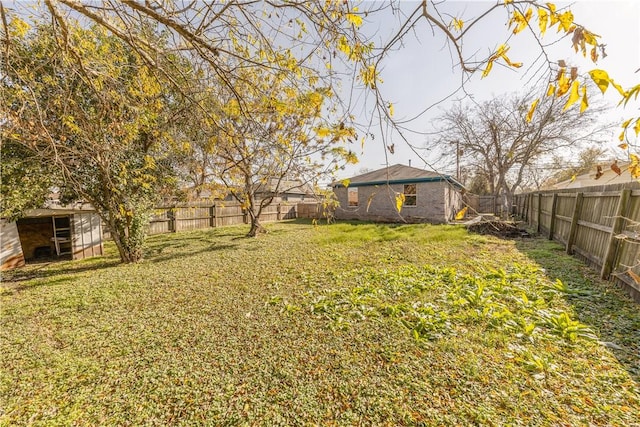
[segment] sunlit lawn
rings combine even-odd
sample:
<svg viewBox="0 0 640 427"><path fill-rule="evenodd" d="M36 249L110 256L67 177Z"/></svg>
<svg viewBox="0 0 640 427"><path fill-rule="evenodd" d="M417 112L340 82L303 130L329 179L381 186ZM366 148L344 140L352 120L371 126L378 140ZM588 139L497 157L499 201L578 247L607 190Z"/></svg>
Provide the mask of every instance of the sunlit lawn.
<svg viewBox="0 0 640 427"><path fill-rule="evenodd" d="M33 265L4 275L0 303L0 425L287 425L640 425L640 308L613 285L596 280L591 272L545 239L512 241L468 234L463 228L423 225L397 226L341 223L315 227L304 221L268 225L271 232L258 240L242 238L247 228L235 227L150 237L146 261L137 265L118 265L113 245L107 245L109 256L76 262Z"/></svg>

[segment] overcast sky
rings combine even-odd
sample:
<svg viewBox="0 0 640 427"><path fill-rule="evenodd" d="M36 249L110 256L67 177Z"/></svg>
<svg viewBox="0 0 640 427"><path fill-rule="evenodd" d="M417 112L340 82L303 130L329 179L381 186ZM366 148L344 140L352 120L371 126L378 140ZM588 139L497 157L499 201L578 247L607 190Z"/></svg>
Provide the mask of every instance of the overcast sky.
<svg viewBox="0 0 640 427"><path fill-rule="evenodd" d="M394 103L396 119L412 118L429 106L448 96L460 86L461 74L447 47L441 34L434 33L425 22L404 41L404 46L390 55L383 63L381 89L386 99ZM625 88L640 83L640 72L634 73L640 66L640 8L637 1L577 1L570 6L577 23L602 36L600 40L606 44L607 57L598 61L597 66L574 53L569 38L565 38L549 48L550 60L565 59L570 66L577 65L583 74L594 68L603 68ZM466 90L478 101L489 99L497 95L520 90L528 85L532 72L528 67L533 64L540 51L535 40L524 31L508 41L511 48L509 56L513 62L523 62L524 66L519 71L495 66L487 78L480 79L480 72L466 85ZM465 51L470 56L477 52L478 57L486 57L509 36L506 12L502 10L487 17L465 40ZM358 144L359 164L349 166L339 174L341 178L357 175L362 168L375 169L383 167L386 161L380 130L376 128L374 140L368 139L362 152ZM495 2L477 1L451 1L442 6L443 10L468 22ZM387 39L398 23L391 18L370 18L363 25L362 30L373 36L377 44ZM388 142L395 143L395 154L387 153L389 164L412 162L412 166L426 167L424 162L395 134ZM433 129L432 120L455 99L462 97L465 93L459 92L450 99L441 103L406 125L413 130L424 133ZM612 117L617 118L639 114L637 104L632 109L612 108ZM428 136L406 131L405 136L415 147L421 147ZM609 144L611 156L624 156L622 150L615 151L619 129L614 130ZM551 42L557 38L555 27L544 37L544 42ZM418 2L408 1L403 3L404 10L409 11L417 6ZM618 100L611 89L606 98L615 106ZM367 111L355 111L359 118L366 116ZM591 98L603 98L598 92L591 92ZM571 4L556 2L558 9ZM426 159L430 160L429 153L420 152ZM537 20L532 25L537 28Z"/></svg>

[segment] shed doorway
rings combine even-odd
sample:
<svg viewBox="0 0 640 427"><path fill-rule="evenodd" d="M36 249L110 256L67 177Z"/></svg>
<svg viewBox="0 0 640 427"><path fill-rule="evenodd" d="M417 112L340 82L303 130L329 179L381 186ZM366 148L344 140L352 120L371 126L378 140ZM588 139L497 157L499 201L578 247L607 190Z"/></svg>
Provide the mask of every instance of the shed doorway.
<svg viewBox="0 0 640 427"><path fill-rule="evenodd" d="M69 260L72 256L71 219L69 215L51 216L21 218L17 222L17 229L24 256L26 262L41 261L64 258Z"/></svg>

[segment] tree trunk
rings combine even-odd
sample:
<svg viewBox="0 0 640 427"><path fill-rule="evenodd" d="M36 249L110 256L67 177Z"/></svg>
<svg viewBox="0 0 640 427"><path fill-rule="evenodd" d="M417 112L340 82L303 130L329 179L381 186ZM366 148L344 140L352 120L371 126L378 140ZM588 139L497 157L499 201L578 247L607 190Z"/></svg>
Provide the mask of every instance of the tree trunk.
<svg viewBox="0 0 640 427"><path fill-rule="evenodd" d="M512 194L508 185L506 181L506 172L501 172L498 181L497 191L500 196L501 218L508 219L510 212L510 207L512 200Z"/></svg>
<svg viewBox="0 0 640 427"><path fill-rule="evenodd" d="M251 215L251 226L250 230L247 235L247 237L256 237L260 234L264 234L268 232L267 231L261 224L258 217Z"/></svg>
<svg viewBox="0 0 640 427"><path fill-rule="evenodd" d="M135 263L143 260L143 246L146 235L147 216L143 214L134 214L130 217L110 214L107 221L110 230L111 236L117 247L120 257L122 263Z"/></svg>
<svg viewBox="0 0 640 427"><path fill-rule="evenodd" d="M258 237L259 234L266 234L267 230L261 225L260 220L260 216L264 207L268 206L272 202L268 201L266 204L264 200L257 204L253 193L253 189L250 185L248 178L247 180L247 190L246 192L248 196L248 213L251 219L251 226L250 230L247 235L247 237Z"/></svg>

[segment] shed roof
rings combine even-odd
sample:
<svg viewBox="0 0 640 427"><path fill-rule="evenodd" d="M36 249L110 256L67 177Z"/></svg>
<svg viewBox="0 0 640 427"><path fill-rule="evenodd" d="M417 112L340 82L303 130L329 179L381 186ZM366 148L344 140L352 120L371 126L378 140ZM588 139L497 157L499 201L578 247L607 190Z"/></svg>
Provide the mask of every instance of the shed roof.
<svg viewBox="0 0 640 427"><path fill-rule="evenodd" d="M408 166L398 164L349 178L349 187L366 186L386 184L401 184L421 182L432 182L447 181L458 187L462 188L462 185L449 175L445 175L434 172ZM343 181L335 181L330 185L335 188L345 186Z"/></svg>
<svg viewBox="0 0 640 427"><path fill-rule="evenodd" d="M84 213L92 213L96 211L91 205L84 203L78 203L73 205L58 205L52 204L44 208L32 209L25 211L25 218L54 216L61 215L68 215Z"/></svg>

